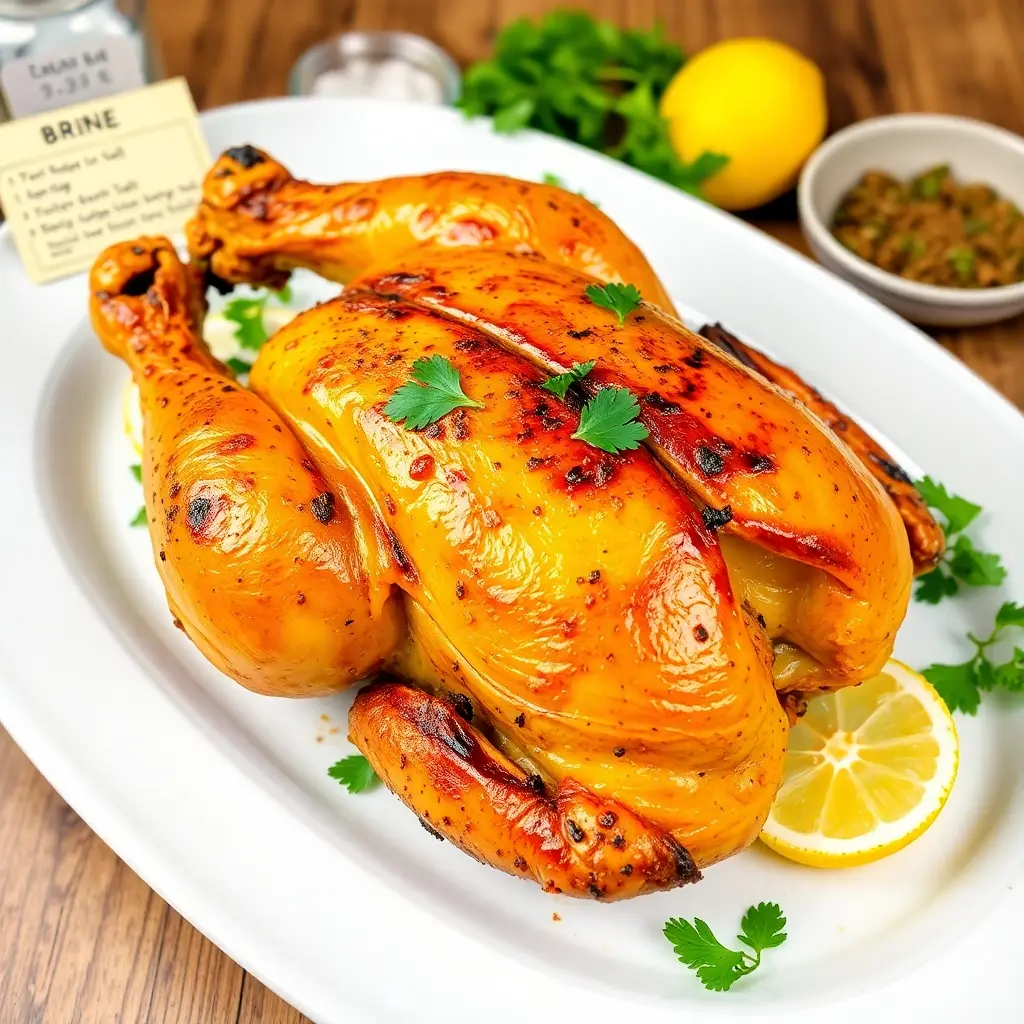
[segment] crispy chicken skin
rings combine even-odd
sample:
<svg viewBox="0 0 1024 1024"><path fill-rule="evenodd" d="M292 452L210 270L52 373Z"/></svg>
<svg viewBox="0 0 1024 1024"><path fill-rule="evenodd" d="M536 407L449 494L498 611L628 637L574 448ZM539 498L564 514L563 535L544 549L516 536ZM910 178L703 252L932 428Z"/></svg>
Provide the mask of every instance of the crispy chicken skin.
<svg viewBox="0 0 1024 1024"><path fill-rule="evenodd" d="M282 165L255 147L240 146L223 153L205 179L202 200L187 232L191 259L219 282L281 285L293 267L306 267L343 284L370 266L404 264L408 251L423 244L448 248L493 248L540 254L546 259L604 281L624 281L636 285L645 299L670 314L675 312L664 287L640 251L606 215L582 197L559 188L490 175L450 172L354 184L320 185L294 179ZM944 535L903 470L879 444L793 372L729 335L733 344L725 347L738 359L798 399L836 433L890 494L906 524L916 574L931 570L944 552ZM711 339L722 348L726 332L715 327Z"/></svg>
<svg viewBox="0 0 1024 1024"><path fill-rule="evenodd" d="M777 363L716 324L702 326L700 334L796 398L837 434L861 460L890 496L906 527L916 574L922 574L933 569L945 550L945 535L907 474L891 457L885 449L816 389L809 385L790 369Z"/></svg>
<svg viewBox="0 0 1024 1024"><path fill-rule="evenodd" d="M614 794L674 835L701 866L719 859L751 841L750 824L766 815L779 778L787 725L774 691L768 641L754 619L737 604L715 535L694 505L644 449L611 457L572 437L580 416L538 387L546 375L471 327L379 295L352 290L299 316L268 341L252 371L251 386L286 419L330 480L345 466L360 478L391 532L415 648L398 651L391 667L406 679L436 675L440 688L462 691L478 703L490 725L553 781L568 777L599 794ZM484 402L484 409L458 411L432 428L414 433L381 413L416 358L440 354L458 367L465 392Z"/></svg>
<svg viewBox="0 0 1024 1024"><path fill-rule="evenodd" d="M294 179L280 163L249 145L224 152L205 179L202 202L187 229L190 256L225 281L280 286L294 267L307 267L328 278L344 282L373 262L397 256L420 244L444 247L491 247L543 253L600 280L628 281L637 285L650 300L670 309L669 297L639 249L593 203L560 188L494 175L452 171L363 183L317 185Z"/></svg>
<svg viewBox="0 0 1024 1024"><path fill-rule="evenodd" d="M401 608L386 580L367 573L377 543L370 517L359 524L337 490L332 490L278 416L211 356L198 336L204 302L196 280L189 277L166 238L143 238L109 248L95 263L90 279L92 324L106 348L127 362L140 389L144 423L143 482L151 540L170 608L186 633L213 664L253 691L286 696L312 696L336 691L378 669L404 630Z"/></svg>
<svg viewBox="0 0 1024 1024"><path fill-rule="evenodd" d="M511 874L534 878L546 891L606 899L621 899L697 880L701 876L686 851L668 834L653 828L624 803L612 797L599 798L567 777L548 795L542 780L529 774L504 755L457 713L452 703L401 683L386 681L367 687L356 698L349 721L354 740L381 769L385 783L416 811L427 830L449 839L462 850ZM407 756L396 760L392 751L401 749Z"/></svg>
<svg viewBox="0 0 1024 1024"><path fill-rule="evenodd" d="M324 692L380 670L352 705L349 734L387 785L436 833L486 863L569 895L619 899L696 880L700 869L742 850L758 835L780 780L789 720L804 692L856 683L885 662L908 602L913 568L906 532L893 502L861 461L809 410L739 356L685 330L641 252L593 205L562 190L493 176L449 173L358 185L316 186L299 181L259 150L241 146L217 160L188 235L194 270L183 270L165 240L148 239L104 253L91 279L93 319L105 345L128 362L140 384L145 414L145 481L157 562L175 615L213 662L251 688L282 695ZM301 314L262 347L246 392L208 354L196 335L203 305L196 281L280 284L300 265L351 285L344 294ZM549 377L589 358L599 361L580 391L625 385L637 396L650 439L635 451L610 455L579 440L580 398L559 401L539 386ZM442 355L458 369L463 390L484 407L458 410L419 432L392 422L382 411L418 357ZM585 296L594 279L636 283L648 301L623 324ZM229 541L236 520L256 538L243 546ZM329 565L309 556L330 549Z"/></svg>

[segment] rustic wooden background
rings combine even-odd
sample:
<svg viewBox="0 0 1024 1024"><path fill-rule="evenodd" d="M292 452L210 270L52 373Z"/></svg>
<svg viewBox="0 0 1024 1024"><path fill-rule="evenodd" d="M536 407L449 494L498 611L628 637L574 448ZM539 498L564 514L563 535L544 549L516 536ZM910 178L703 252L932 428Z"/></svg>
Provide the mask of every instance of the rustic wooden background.
<svg viewBox="0 0 1024 1024"><path fill-rule="evenodd" d="M123 864L65 804L0 729L0 1024L296 1024L305 1020L200 935ZM975 116L1024 134L1024 0L582 0L572 5L626 25L645 26L659 19L670 36L692 51L724 36L767 35L794 45L819 63L827 75L832 127L890 111L936 111ZM433 38L464 63L485 55L496 27L512 17L567 5L547 0L150 0L151 27L169 75L186 74L200 108L284 92L289 66L307 46L330 34L348 29L400 28ZM1024 408L1024 318L991 328L939 334L939 341ZM759 226L802 249L791 197L751 217Z"/></svg>

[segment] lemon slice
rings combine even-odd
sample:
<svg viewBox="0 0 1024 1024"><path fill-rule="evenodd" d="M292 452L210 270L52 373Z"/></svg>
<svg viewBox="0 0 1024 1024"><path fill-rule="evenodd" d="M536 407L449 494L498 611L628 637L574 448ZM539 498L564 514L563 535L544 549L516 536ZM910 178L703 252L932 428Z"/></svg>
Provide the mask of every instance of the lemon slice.
<svg viewBox="0 0 1024 1024"><path fill-rule="evenodd" d="M950 792L957 773L959 750L956 728L945 703L926 679L900 662L891 659L881 674L856 686L812 699L803 718L791 730L782 783L760 838L781 856L816 867L842 867L868 863L900 850L922 834L938 816Z"/></svg>

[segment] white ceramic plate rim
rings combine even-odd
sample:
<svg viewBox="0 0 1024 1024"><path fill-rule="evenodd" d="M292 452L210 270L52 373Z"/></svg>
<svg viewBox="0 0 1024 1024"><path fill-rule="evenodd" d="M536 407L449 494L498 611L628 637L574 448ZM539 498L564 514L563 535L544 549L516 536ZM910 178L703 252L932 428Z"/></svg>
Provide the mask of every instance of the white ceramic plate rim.
<svg viewBox="0 0 1024 1024"><path fill-rule="evenodd" d="M8 536L19 540L10 550L0 663L0 709L5 726L66 799L151 885L239 962L317 1021L441 1020L465 990L430 958L408 952L444 949L444 961L458 962L460 977L481 977L487 988L522 993L551 1020L594 1014L626 1013L642 1024L679 1019L679 1006L639 1004L580 989L457 933L452 924L390 889L375 872L347 861L344 888L373 917L360 921L349 946L337 952L343 983L328 984L307 966L301 951L341 904L316 891L314 881L337 869L337 851L305 818L269 798L265 787L211 741L211 727L195 722L173 696L146 685L145 653L131 652L132 638L114 636L80 589L73 587L48 534L42 508L25 506L0 510ZM1017 987L1018 920L1024 901L1013 887L998 912L988 918L983 941L965 941L889 985L798 1017L823 1022L902 1019L910 1006L997 1010ZM769 238L730 218L720 226L769 260L787 261L794 276L835 302L837 310L852 306L877 329L918 346L920 363L987 406L1002 423L1012 447L1024 451L1024 432L1016 409L896 317ZM6 476L13 486L29 487L36 478L35 454L15 445L13 431L30 432L39 389L3 383ZM150 771L140 786L137 775L142 766L174 765L175 740L187 736L193 761L188 770L210 780L211 803L196 807L192 790L172 771ZM91 706L88 693L60 683L77 676L83 655L105 668L116 701L104 715ZM1017 843L1024 820L1024 804L1018 791L1013 813L1001 818L989 850L1002 876L1019 877L1020 863L1008 870L1003 854ZM755 1007L711 997L706 1013L687 1010L689 1020L748 1019ZM486 1011L495 1024L521 1018L522 1006L499 998ZM619 167L636 187L656 190L668 202L686 201L671 189ZM401 982L388 989L373 982L381 964L401 964ZM178 813L192 835L203 835L210 855L197 861L188 837L177 829ZM41 620L30 595L59 611L61 632L54 638L51 618ZM61 704L41 715L45 702L27 696L51 685ZM55 350L41 355L32 368L39 380L48 379ZM302 921L268 913L273 906L303 905ZM296 846L304 852L303 870L281 871ZM228 110L257 116L278 100ZM922 962L935 953L924 930L918 955ZM160 723L156 733L134 728L137 722ZM228 804L214 802L220 791L232 794ZM81 722L89 722L89 739L82 737Z"/></svg>
<svg viewBox="0 0 1024 1024"><path fill-rule="evenodd" d="M894 114L873 118L847 126L828 138L812 155L802 171L798 186L798 210L806 231L813 234L815 243L852 274L881 289L908 299L930 304L936 303L970 309L985 309L1024 298L1024 282L982 290L949 288L912 281L887 272L853 254L835 239L826 222L827 212L819 210L812 198L814 178L829 161L837 158L851 141L861 137L939 126L955 130L966 136L987 137L1016 152L1024 165L1024 139L1004 129L970 118L953 115L923 114Z"/></svg>

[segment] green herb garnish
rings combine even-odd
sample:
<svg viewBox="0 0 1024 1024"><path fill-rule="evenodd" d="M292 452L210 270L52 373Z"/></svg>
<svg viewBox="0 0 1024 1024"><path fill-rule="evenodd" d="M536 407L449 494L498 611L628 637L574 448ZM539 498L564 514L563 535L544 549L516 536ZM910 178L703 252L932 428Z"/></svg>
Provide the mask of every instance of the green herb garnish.
<svg viewBox="0 0 1024 1024"><path fill-rule="evenodd" d="M350 793L361 793L370 788L378 781L378 777L367 759L362 755L357 754L341 759L328 769L328 775L347 788Z"/></svg>
<svg viewBox="0 0 1024 1024"><path fill-rule="evenodd" d="M659 27L648 31L624 30L579 11L554 11L535 22L522 18L509 23L497 37L491 59L471 65L464 75L459 105L468 116L492 114L497 132L513 132L529 126L606 153L689 192L699 194L700 183L723 166L729 158L708 152L686 165L672 149L665 120L660 115L657 102L685 58L678 46L664 39Z"/></svg>
<svg viewBox="0 0 1024 1024"><path fill-rule="evenodd" d="M609 387L602 390L582 408L578 430L571 436L607 452L614 453L624 450L634 450L648 435L648 429L637 419L640 410L636 399L628 389L621 387Z"/></svg>
<svg viewBox="0 0 1024 1024"><path fill-rule="evenodd" d="M947 540L947 548L942 560L935 569L919 578L915 595L916 601L937 604L945 597L955 595L959 590L961 584L969 586L994 586L1002 583L1007 574L998 554L977 551L970 538L963 533L982 511L981 507L947 491L943 485L927 477L914 484L928 506L940 513L945 521L943 527Z"/></svg>
<svg viewBox="0 0 1024 1024"><path fill-rule="evenodd" d="M135 527L146 526L148 522L145 505L142 505L139 509L134 517L130 522L130 526Z"/></svg>
<svg viewBox="0 0 1024 1024"><path fill-rule="evenodd" d="M738 941L754 951L733 950L721 944L704 921L696 917L692 923L684 919L674 918L667 921L664 927L664 934L671 944L679 960L696 973L704 987L713 991L728 991L737 980L760 967L762 950L779 946L786 940L786 920L777 904L763 902L749 908L742 920Z"/></svg>
<svg viewBox="0 0 1024 1024"><path fill-rule="evenodd" d="M251 371L252 365L251 363L236 357L230 357L225 361L227 366L238 376L247 374Z"/></svg>
<svg viewBox="0 0 1024 1024"><path fill-rule="evenodd" d="M412 380L399 388L391 398L383 410L394 423L404 420L408 429L417 430L436 422L454 409L460 407L483 408L482 403L470 399L462 390L459 372L449 360L439 355L417 359L413 364L411 374Z"/></svg>
<svg viewBox="0 0 1024 1024"><path fill-rule="evenodd" d="M234 335L242 349L258 350L267 341L269 336L264 324L263 316L268 300L272 295L283 304L291 301L292 295L289 285L285 285L279 292L266 292L262 295L252 298L235 298L228 302L223 311L223 317L236 325Z"/></svg>
<svg viewBox="0 0 1024 1024"><path fill-rule="evenodd" d="M129 467L132 475L137 482L142 483L142 469L141 464L133 464Z"/></svg>
<svg viewBox="0 0 1024 1024"><path fill-rule="evenodd" d="M595 368L596 361L592 360L587 362L574 364L568 372L554 376L540 385L542 389L546 390L555 395L560 400L564 400L566 393L571 386L585 377Z"/></svg>
<svg viewBox="0 0 1024 1024"><path fill-rule="evenodd" d="M620 325L624 324L626 317L641 304L641 295L638 289L631 284L618 284L613 282L605 285L588 285L585 290L587 297L597 306L608 309L616 313Z"/></svg>
<svg viewBox="0 0 1024 1024"><path fill-rule="evenodd" d="M982 692L998 688L1017 693L1024 691L1024 649L1016 646L1010 659L1000 664L993 664L987 653L988 649L1002 638L1004 630L1011 628L1024 628L1024 605L1005 602L996 613L993 629L987 638L979 639L968 632L967 637L976 649L973 655L967 662L955 665L935 664L922 670L922 674L929 680L952 711L958 710L971 715L975 714L979 706Z"/></svg>

